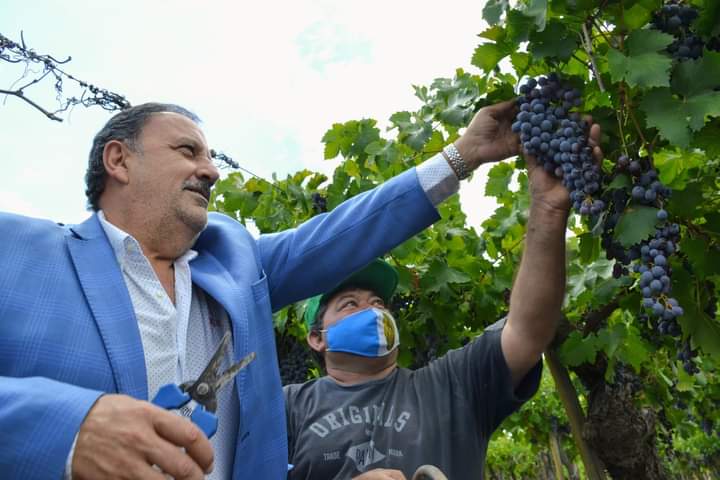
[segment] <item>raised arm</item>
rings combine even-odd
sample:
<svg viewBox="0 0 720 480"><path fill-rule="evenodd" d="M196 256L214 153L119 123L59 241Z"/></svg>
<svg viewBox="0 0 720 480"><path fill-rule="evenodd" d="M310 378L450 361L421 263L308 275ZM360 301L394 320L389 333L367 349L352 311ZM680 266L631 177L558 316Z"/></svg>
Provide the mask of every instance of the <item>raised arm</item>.
<svg viewBox="0 0 720 480"><path fill-rule="evenodd" d="M508 319L501 338L502 350L516 386L541 357L542 353L554 336L560 317L566 282L565 269L565 240L566 224L570 206L569 194L561 181L549 174L528 156L528 170L531 198L531 202L524 250L518 273L512 291ZM600 161L602 154L598 145L601 131L599 125L592 125L589 140L596 161Z"/></svg>

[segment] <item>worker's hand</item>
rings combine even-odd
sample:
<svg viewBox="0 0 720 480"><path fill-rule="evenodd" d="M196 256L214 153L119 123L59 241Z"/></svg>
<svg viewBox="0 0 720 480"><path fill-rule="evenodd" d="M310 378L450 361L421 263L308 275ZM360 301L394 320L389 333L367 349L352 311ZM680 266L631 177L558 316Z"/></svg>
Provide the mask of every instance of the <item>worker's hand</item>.
<svg viewBox="0 0 720 480"><path fill-rule="evenodd" d="M353 480L407 480L403 473L399 470L385 469L373 469L359 476L353 478Z"/></svg>
<svg viewBox="0 0 720 480"><path fill-rule="evenodd" d="M543 167L538 164L533 156L525 154L528 172L529 183L529 187L533 204L549 207L550 211L557 211L566 215L571 206L570 195L566 187L562 184L562 180L547 172ZM599 164L602 160L603 155L599 145L601 133L601 127L597 124L592 124L592 118L586 117L586 121L591 125L588 138L588 144L592 149L592 153L594 161Z"/></svg>
<svg viewBox="0 0 720 480"><path fill-rule="evenodd" d="M177 480L184 479L200 480L213 469L213 447L202 431L189 420L144 401L140 401L127 396L107 394L101 397L94 405L81 425L72 461L72 475L74 480L105 479L150 479L165 480L168 474Z"/></svg>
<svg viewBox="0 0 720 480"><path fill-rule="evenodd" d="M458 151L470 170L473 170L483 163L499 161L516 155L520 152L518 135L510 130L517 111L517 100L509 100L481 108L475 115L463 135L454 142Z"/></svg>

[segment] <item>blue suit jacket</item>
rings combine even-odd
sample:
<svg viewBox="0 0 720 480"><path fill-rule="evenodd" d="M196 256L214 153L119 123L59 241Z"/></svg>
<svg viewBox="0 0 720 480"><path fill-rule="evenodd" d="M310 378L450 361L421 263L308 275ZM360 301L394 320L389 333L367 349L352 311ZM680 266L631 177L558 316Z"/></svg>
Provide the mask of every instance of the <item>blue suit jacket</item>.
<svg viewBox="0 0 720 480"><path fill-rule="evenodd" d="M111 246L95 214L79 226L64 227L48 221L0 213L0 425L0 471L4 479L61 479L72 441L89 409L103 392L120 393L147 400L146 372L142 345L131 301ZM208 225L193 248L200 254L191 262L193 282L223 305L231 319L236 359L254 350L257 360L235 378L240 410L233 478L281 479L286 477L287 449L285 412L277 364L271 312L288 304L327 290L354 271L437 220L437 213L418 183L416 173L412 169L370 191L349 200L329 213L317 216L295 229L254 239L239 223L223 215L210 214Z"/></svg>

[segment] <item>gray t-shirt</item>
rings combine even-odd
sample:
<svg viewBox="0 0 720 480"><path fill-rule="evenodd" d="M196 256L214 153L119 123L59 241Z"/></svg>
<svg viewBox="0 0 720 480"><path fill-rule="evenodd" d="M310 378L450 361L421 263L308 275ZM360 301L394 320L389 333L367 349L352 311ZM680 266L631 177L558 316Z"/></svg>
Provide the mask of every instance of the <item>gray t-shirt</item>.
<svg viewBox="0 0 720 480"><path fill-rule="evenodd" d="M513 392L510 373L501 350L500 339L501 330L490 328L463 348L450 351L441 358L418 370L398 368L386 378L352 386L341 386L327 376L301 384L289 385L284 388L287 412L290 462L295 468L289 472L289 479L349 479L369 470L383 468L402 470L409 480L419 465L432 464L443 470L450 480L482 478L488 439L503 419L521 406L538 388L542 366L540 361Z"/></svg>

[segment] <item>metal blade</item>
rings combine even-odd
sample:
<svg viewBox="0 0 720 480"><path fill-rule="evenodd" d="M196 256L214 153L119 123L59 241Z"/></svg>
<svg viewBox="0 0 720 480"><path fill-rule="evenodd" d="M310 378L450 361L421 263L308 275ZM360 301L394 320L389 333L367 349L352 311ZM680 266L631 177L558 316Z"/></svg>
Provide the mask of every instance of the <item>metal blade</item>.
<svg viewBox="0 0 720 480"><path fill-rule="evenodd" d="M217 380L215 384L215 391L218 391L241 370L254 360L256 356L256 352L252 352L246 356L239 362L229 367Z"/></svg>
<svg viewBox="0 0 720 480"><path fill-rule="evenodd" d="M214 384L216 380L222 360L226 354L230 339L230 332L226 332L211 359L206 367L194 384L193 387L201 383L206 383L210 385Z"/></svg>

